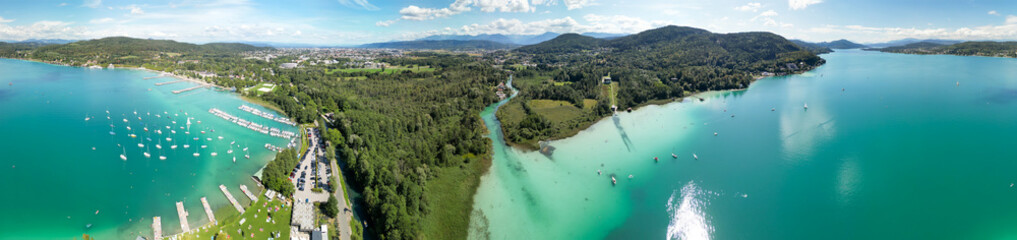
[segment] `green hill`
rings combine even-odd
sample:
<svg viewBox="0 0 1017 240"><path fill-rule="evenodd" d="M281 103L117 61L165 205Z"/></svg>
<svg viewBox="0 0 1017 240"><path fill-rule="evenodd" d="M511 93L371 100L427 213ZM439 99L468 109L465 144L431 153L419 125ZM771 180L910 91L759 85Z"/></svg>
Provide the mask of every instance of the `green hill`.
<svg viewBox="0 0 1017 240"><path fill-rule="evenodd" d="M49 61L72 62L83 62L92 61L99 65L111 64L125 64L138 65L149 62L149 60L160 58L161 55L172 56L188 55L197 57L206 56L220 56L235 55L247 51L270 49L235 43L212 43L200 45L188 43L183 43L170 40L160 40L140 39L124 37L110 37L100 39L42 46L35 49L31 54L30 58Z"/></svg>
<svg viewBox="0 0 1017 240"><path fill-rule="evenodd" d="M830 42L824 42L816 44L823 47L827 47L833 49L851 49L864 48L867 46L860 44L859 44L849 41L845 39L840 39L842 40L838 40Z"/></svg>
<svg viewBox="0 0 1017 240"><path fill-rule="evenodd" d="M807 42L800 40L791 39L790 41L800 47L816 54L821 54L833 52L834 51L830 48L818 45L819 44Z"/></svg>

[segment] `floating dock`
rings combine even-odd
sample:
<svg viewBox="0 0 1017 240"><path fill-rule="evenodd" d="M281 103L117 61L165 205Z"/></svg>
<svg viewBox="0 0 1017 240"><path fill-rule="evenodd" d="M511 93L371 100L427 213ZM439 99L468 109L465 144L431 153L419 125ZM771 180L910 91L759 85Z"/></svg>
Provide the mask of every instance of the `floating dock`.
<svg viewBox="0 0 1017 240"><path fill-rule="evenodd" d="M220 185L219 187L224 194L230 202L240 213L244 213L245 211L243 208L233 196L229 193L225 185Z"/></svg>
<svg viewBox="0 0 1017 240"><path fill-rule="evenodd" d="M241 184L240 187L240 188L245 195L250 198L252 202L257 202L257 196L251 193L248 189L246 185Z"/></svg>
<svg viewBox="0 0 1017 240"><path fill-rule="evenodd" d="M161 218L160 216L154 216L153 219L152 227L153 231L153 239L156 240L160 240L162 239Z"/></svg>
<svg viewBox="0 0 1017 240"><path fill-rule="evenodd" d="M206 197L202 197L200 200L203 206L209 221L209 222L217 225L217 223L215 219L214 214L210 207L210 206L207 201Z"/></svg>
<svg viewBox="0 0 1017 240"><path fill-rule="evenodd" d="M177 94L193 90L205 87L204 85L197 85L199 86L194 86L192 87L179 90L171 91L175 94Z"/></svg>
<svg viewBox="0 0 1017 240"><path fill-rule="evenodd" d="M171 81L165 82L155 83L156 86L159 86L171 84L182 82L186 81L184 80L174 80L176 81Z"/></svg>
<svg viewBox="0 0 1017 240"><path fill-rule="evenodd" d="M183 203L184 202L176 202L176 205L178 214L180 221L181 228L183 232L188 232L190 231L189 226L187 220L187 216L189 215L184 208Z"/></svg>

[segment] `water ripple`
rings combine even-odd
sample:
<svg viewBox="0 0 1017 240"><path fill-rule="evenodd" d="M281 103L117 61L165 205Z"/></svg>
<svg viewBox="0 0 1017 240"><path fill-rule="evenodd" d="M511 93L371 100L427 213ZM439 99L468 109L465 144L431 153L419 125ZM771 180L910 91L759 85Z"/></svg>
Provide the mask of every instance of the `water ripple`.
<svg viewBox="0 0 1017 240"><path fill-rule="evenodd" d="M692 240L706 240L710 239L710 235L714 230L706 216L703 210L709 202L706 198L710 192L704 191L697 186L694 181L691 181L683 186L680 193L676 191L672 193L667 202L667 210L671 218L667 228L667 240L677 239Z"/></svg>

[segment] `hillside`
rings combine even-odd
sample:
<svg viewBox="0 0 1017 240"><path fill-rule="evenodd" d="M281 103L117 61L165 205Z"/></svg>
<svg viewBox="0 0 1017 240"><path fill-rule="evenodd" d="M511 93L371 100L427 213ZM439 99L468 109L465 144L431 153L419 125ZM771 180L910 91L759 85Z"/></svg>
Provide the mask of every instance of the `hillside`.
<svg viewBox="0 0 1017 240"><path fill-rule="evenodd" d="M815 43L806 42L801 40L792 39L788 41L790 41L796 45L811 52L815 54L821 54L833 52L833 50L827 47L824 47L819 45Z"/></svg>
<svg viewBox="0 0 1017 240"><path fill-rule="evenodd" d="M575 34L564 34L556 38L539 44L524 46L513 50L533 67L515 68L517 79L514 84L522 94L499 112L507 140L516 145L537 148L537 141L568 137L604 116L612 114L611 105L623 110L627 108L679 99L698 92L745 88L757 77L790 74L809 70L826 62L814 53L776 34L764 32L717 34L701 29L686 27L668 26L618 38L601 39ZM602 81L608 75L612 81Z"/></svg>
<svg viewBox="0 0 1017 240"><path fill-rule="evenodd" d="M943 45L950 45L960 43L964 41L956 40L934 39L923 39L907 38L896 40L886 42L878 43L871 43L866 45L871 48L884 48L891 47L908 45L909 44L922 42L933 43Z"/></svg>
<svg viewBox="0 0 1017 240"><path fill-rule="evenodd" d="M188 43L183 43L170 40L155 40L120 37L110 37L106 38L62 44L47 45L36 48L30 57L34 59L49 61L74 62L84 62L91 61L99 65L112 64L123 64L140 65L150 59L154 59L166 54L175 55L191 55L198 56L221 55L235 55L247 51L261 50L270 48L260 48L245 44L231 43L212 43L200 45Z"/></svg>
<svg viewBox="0 0 1017 240"><path fill-rule="evenodd" d="M840 39L842 40L831 41L833 42L827 42L817 43L817 45L833 49L851 49L864 48L867 46L860 44L859 44L849 41L845 39Z"/></svg>
<svg viewBox="0 0 1017 240"><path fill-rule="evenodd" d="M394 42L374 43L358 46L361 48L380 48L403 49L420 49L443 50L489 50L510 49L517 46L513 44L508 44L485 40L418 40L414 41L402 41Z"/></svg>
<svg viewBox="0 0 1017 240"><path fill-rule="evenodd" d="M972 56L1012 57L1017 57L1017 42L1004 42L982 41L970 41L949 45L945 45L934 43L923 42L910 44L904 46L883 48L879 49L870 49L885 52L913 54L942 54L949 55Z"/></svg>

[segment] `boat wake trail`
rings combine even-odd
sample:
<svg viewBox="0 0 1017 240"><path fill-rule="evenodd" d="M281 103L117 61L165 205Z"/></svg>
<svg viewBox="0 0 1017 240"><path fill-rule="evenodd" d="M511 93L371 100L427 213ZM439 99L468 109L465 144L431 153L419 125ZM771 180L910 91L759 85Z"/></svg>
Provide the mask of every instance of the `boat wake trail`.
<svg viewBox="0 0 1017 240"><path fill-rule="evenodd" d="M709 203L705 198L709 193L698 188L694 181L691 181L683 186L680 192L676 191L672 193L667 202L667 210L671 218L667 228L667 240L679 239L690 240L708 240L714 230L702 209Z"/></svg>

